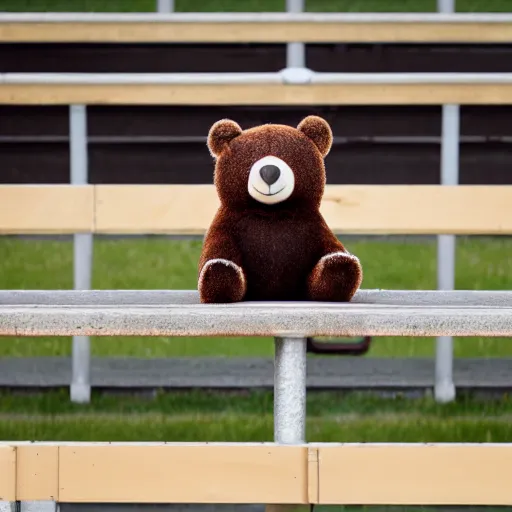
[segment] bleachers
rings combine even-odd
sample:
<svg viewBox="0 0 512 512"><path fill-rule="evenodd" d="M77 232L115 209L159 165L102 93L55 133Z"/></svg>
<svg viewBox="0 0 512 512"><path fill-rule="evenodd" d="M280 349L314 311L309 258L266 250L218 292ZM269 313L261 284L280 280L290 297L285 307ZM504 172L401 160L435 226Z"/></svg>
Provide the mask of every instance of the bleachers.
<svg viewBox="0 0 512 512"><path fill-rule="evenodd" d="M306 443L306 336L512 336L512 292L468 291L396 291L360 290L351 304L293 303L245 303L225 305L199 305L196 291L107 291L4 290L0 292L0 336L87 336L91 335L202 336L263 335L275 337L274 392L275 443L147 443L3 442L0 446L0 511L55 511L58 503L266 503L270 512L274 505L350 504L383 505L512 505L511 444L442 444ZM290 68L281 73L241 75L0 75L0 102L6 104L67 104L75 106L101 104L326 104L512 104L512 77L508 75L355 75L325 74ZM510 41L512 18L488 15L396 16L303 15L284 16L192 16L0 15L1 41L176 41L180 40L223 41L325 41L339 40L376 41ZM0 187L0 234L203 234L218 203L212 186L123 186L72 184L55 186L9 185ZM512 234L512 186L439 186L328 186L321 209L336 233L393 234ZM80 149L72 153L73 166L84 167L84 132L78 142L75 130L71 143Z"/></svg>
<svg viewBox="0 0 512 512"><path fill-rule="evenodd" d="M204 233L218 204L213 185L87 185L86 117L88 105L350 105L444 105L450 108L451 127L443 135L443 166L448 168L450 184L407 186L352 186L328 185L321 209L332 229L338 234L471 235L511 235L512 186L460 186L453 180L456 119L454 105L489 105L512 104L512 75L505 73L318 73L298 66L291 59L287 68L276 73L173 73L169 74L123 73L5 73L0 76L0 103L8 105L70 105L72 185L0 185L0 234L75 234L76 248L75 286L87 288L91 272L92 234L151 234L200 235ZM157 42L293 42L299 35L302 42L433 42L480 42L484 44L506 41L512 31L512 16L499 14L346 14L286 13L242 14L87 14L83 13L11 14L0 14L0 40L14 42ZM88 387L86 375L90 373L88 339L75 339L73 377ZM438 350L436 364L443 381L451 382L451 348ZM452 257L448 249L439 263ZM445 281L451 279L440 269Z"/></svg>

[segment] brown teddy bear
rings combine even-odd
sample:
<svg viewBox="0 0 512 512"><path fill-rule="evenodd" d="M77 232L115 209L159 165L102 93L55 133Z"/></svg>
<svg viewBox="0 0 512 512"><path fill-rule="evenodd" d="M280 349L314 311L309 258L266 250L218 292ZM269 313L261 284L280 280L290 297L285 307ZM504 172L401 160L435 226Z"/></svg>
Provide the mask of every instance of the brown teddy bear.
<svg viewBox="0 0 512 512"><path fill-rule="evenodd" d="M234 121L226 119L216 122L209 131L207 145L211 154L216 160L214 181L221 204L206 234L199 264L198 289L202 303L226 303L247 300L280 300L349 301L360 286L362 279L362 268L357 257L348 252L328 227L319 210L326 182L324 160L332 145L332 132L328 123L319 116L307 116L294 128L286 125L268 124L244 130Z"/></svg>

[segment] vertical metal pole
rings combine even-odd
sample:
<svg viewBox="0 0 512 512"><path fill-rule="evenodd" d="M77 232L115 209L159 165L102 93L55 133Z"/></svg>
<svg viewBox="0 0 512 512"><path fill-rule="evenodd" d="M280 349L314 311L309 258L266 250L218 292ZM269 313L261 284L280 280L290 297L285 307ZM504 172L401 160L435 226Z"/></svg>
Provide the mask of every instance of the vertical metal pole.
<svg viewBox="0 0 512 512"><path fill-rule="evenodd" d="M71 185L84 185L88 183L87 127L86 114L86 107L82 105L70 105L70 135ZM72 348L72 378L70 394L73 402L86 403L90 401L91 388L90 383L90 341L88 336L74 336ZM74 290L86 290L91 288L93 241L92 233L74 234Z"/></svg>
<svg viewBox="0 0 512 512"><path fill-rule="evenodd" d="M442 107L442 135L441 158L441 185L457 185L459 172L459 148L460 114L458 105L449 104ZM456 391L453 379L453 338L448 336L437 337L436 344L435 373L435 400L444 403L453 401L456 395ZM455 261L456 241L454 235L439 235L438 239L437 254L437 286L439 290L453 290L455 283ZM455 12L455 0L438 0L438 11L445 13Z"/></svg>
<svg viewBox="0 0 512 512"><path fill-rule="evenodd" d="M169 13L174 12L174 0L157 0L157 12L162 13Z"/></svg>
<svg viewBox="0 0 512 512"><path fill-rule="evenodd" d="M59 507L57 502L52 501L21 501L20 503L19 512L57 512Z"/></svg>
<svg viewBox="0 0 512 512"><path fill-rule="evenodd" d="M305 442L306 396L306 338L275 338L274 397L274 441L281 444L300 444Z"/></svg>
<svg viewBox="0 0 512 512"><path fill-rule="evenodd" d="M291 42L287 44L287 67L298 67L302 68L305 67L305 45L301 42ZM304 11L305 5L305 0L286 0L286 10L290 13L299 13Z"/></svg>
<svg viewBox="0 0 512 512"><path fill-rule="evenodd" d="M451 13L455 12L455 6L456 0L437 0L437 10L441 13Z"/></svg>
<svg viewBox="0 0 512 512"><path fill-rule="evenodd" d="M305 443L306 403L306 338L275 338L274 380L274 439L275 443L292 445ZM265 512L276 512L309 510L309 506L299 505L276 505L268 504Z"/></svg>

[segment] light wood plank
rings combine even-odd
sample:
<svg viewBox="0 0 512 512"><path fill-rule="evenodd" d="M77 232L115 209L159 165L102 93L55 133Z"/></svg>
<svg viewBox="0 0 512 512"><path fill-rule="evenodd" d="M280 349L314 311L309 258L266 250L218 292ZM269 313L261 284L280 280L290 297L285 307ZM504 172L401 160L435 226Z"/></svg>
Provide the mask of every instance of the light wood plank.
<svg viewBox="0 0 512 512"><path fill-rule="evenodd" d="M213 185L98 185L96 189L96 233L146 233L163 234L167 233L176 234L203 234L211 222L220 203Z"/></svg>
<svg viewBox="0 0 512 512"><path fill-rule="evenodd" d="M327 222L334 231L340 233L375 234L458 234L462 235L495 234L512 234L512 186L463 185L455 186L425 185L414 186L406 185L366 185L356 186L332 185L326 188L321 208Z"/></svg>
<svg viewBox="0 0 512 512"><path fill-rule="evenodd" d="M363 43L407 42L506 43L512 41L512 23L482 23L464 22L460 23L374 22L289 22L149 22L18 22L0 22L0 42L60 42L98 42L123 43L127 42L164 43L283 43L294 41L325 43L352 42Z"/></svg>
<svg viewBox="0 0 512 512"><path fill-rule="evenodd" d="M472 445L423 445L364 444L360 445L326 445L319 448L320 504L411 505L512 505L512 487L509 482L512 471L512 445L494 445L490 444Z"/></svg>
<svg viewBox="0 0 512 512"><path fill-rule="evenodd" d="M59 449L57 445L46 445L34 444L17 446L17 469L16 492L17 500L49 500L58 501L58 451Z"/></svg>
<svg viewBox="0 0 512 512"><path fill-rule="evenodd" d="M467 105L499 105L512 104L512 83L436 84L367 84L361 83L339 84L291 85L275 84L202 84L198 85L184 84L50 84L0 83L0 104L39 105L67 105L71 104L106 105L249 105L281 105L300 106L323 105L438 105L448 103Z"/></svg>
<svg viewBox="0 0 512 512"><path fill-rule="evenodd" d="M203 235L208 228L220 203L213 185L104 185L77 187L69 185L42 186L4 185L0 187L0 234L46 234L84 232L111 234L178 234ZM335 233L424 235L428 234L489 235L512 234L512 186L472 185L464 186L414 185L327 185L320 211Z"/></svg>
<svg viewBox="0 0 512 512"><path fill-rule="evenodd" d="M319 499L319 455L318 449L314 447L308 447L308 502L313 504L317 504Z"/></svg>
<svg viewBox="0 0 512 512"><path fill-rule="evenodd" d="M59 499L64 502L80 502L193 503L307 503L307 448L269 445L210 445L201 443L194 445L116 445L62 446L59 450Z"/></svg>
<svg viewBox="0 0 512 512"><path fill-rule="evenodd" d="M378 234L512 234L512 186L412 186L364 185L358 186L328 185L325 190L321 211L331 229L338 233ZM211 223L219 202L213 185L105 186L97 186L96 231L100 233L140 233L203 234Z"/></svg>
<svg viewBox="0 0 512 512"><path fill-rule="evenodd" d="M16 500L16 451L14 447L10 446L0 446L0 501L12 501Z"/></svg>
<svg viewBox="0 0 512 512"><path fill-rule="evenodd" d="M94 226L94 187L84 186L50 185L1 185L0 190L0 234L35 234L39 233L54 234L60 234L84 232L90 232Z"/></svg>

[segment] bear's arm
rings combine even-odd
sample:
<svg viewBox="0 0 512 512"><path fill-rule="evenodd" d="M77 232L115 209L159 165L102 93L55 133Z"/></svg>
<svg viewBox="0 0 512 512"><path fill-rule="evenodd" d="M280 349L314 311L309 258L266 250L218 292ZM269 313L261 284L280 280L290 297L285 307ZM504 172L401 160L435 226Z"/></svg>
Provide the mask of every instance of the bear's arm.
<svg viewBox="0 0 512 512"><path fill-rule="evenodd" d="M206 303L236 302L242 300L246 291L246 279L242 264L241 252L237 244L233 231L234 223L218 215L210 227L205 237L199 264L198 290L200 295L201 302Z"/></svg>
<svg viewBox="0 0 512 512"><path fill-rule="evenodd" d="M327 224L323 217L320 217L319 222L317 222L317 226L319 226L320 230L320 244L321 256L325 256L329 254L340 252L348 253L348 252L342 243L334 234Z"/></svg>
<svg viewBox="0 0 512 512"><path fill-rule="evenodd" d="M319 244L320 254L318 260L308 277L308 295L311 300L342 302L349 301L360 286L362 279L362 268L358 258L347 251L344 246L337 238L323 219L319 222L320 230Z"/></svg>
<svg viewBox="0 0 512 512"><path fill-rule="evenodd" d="M242 263L241 252L236 242L235 237L229 224L226 225L222 223L214 221L208 230L205 236L199 266L200 271L206 262L213 259L225 259L241 267Z"/></svg>

